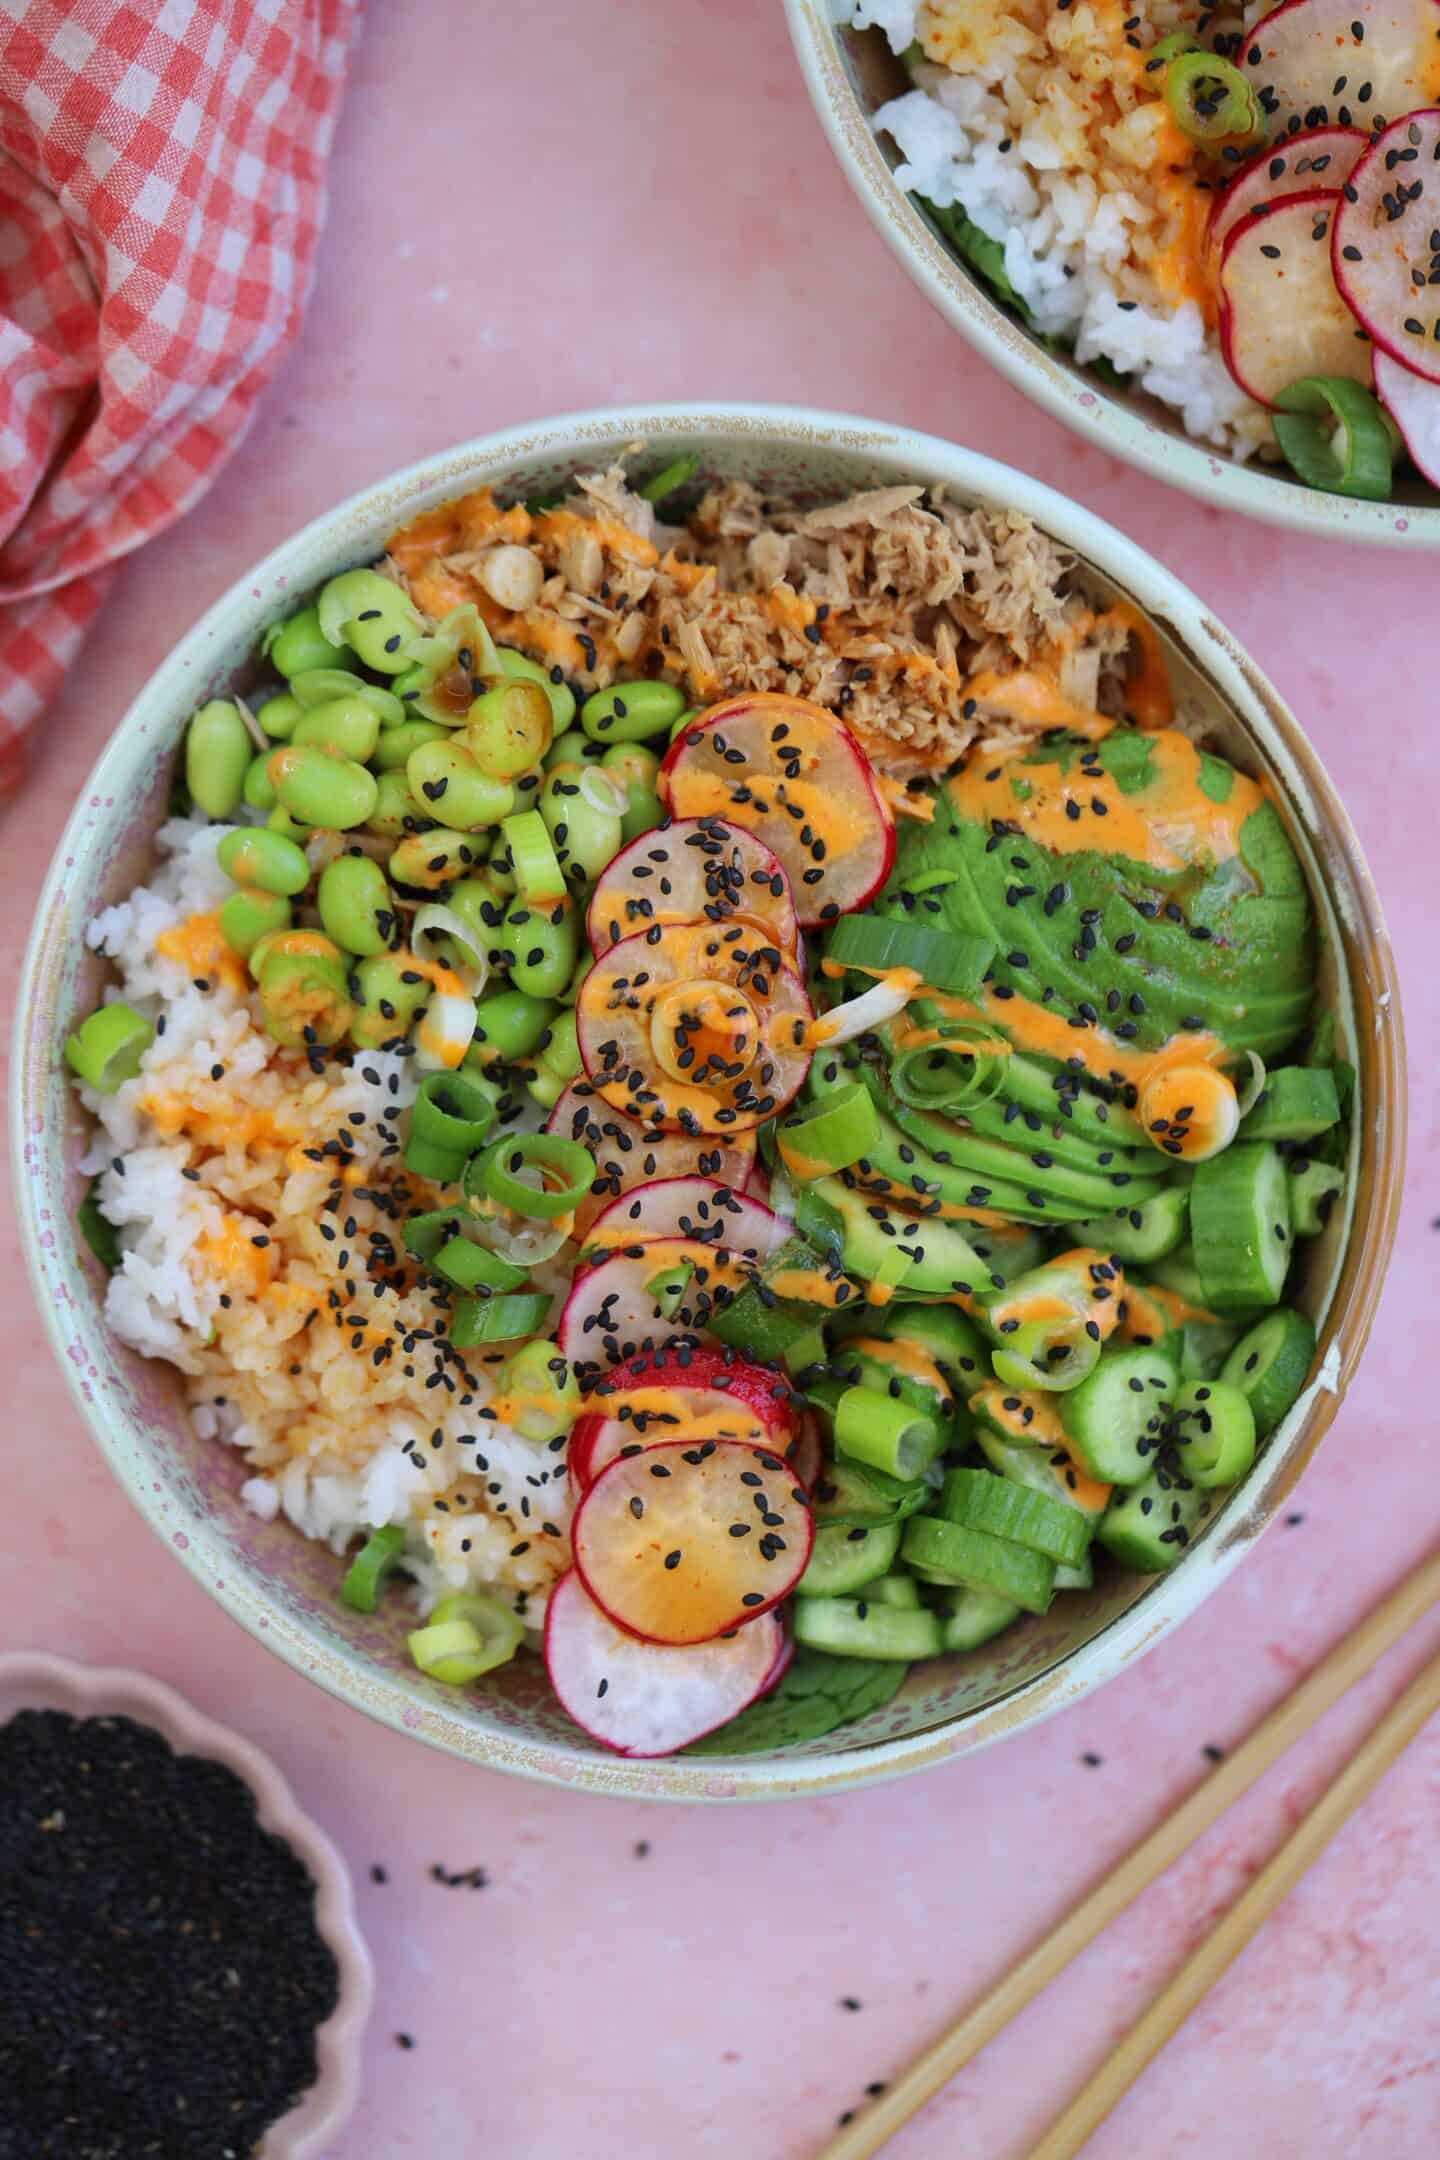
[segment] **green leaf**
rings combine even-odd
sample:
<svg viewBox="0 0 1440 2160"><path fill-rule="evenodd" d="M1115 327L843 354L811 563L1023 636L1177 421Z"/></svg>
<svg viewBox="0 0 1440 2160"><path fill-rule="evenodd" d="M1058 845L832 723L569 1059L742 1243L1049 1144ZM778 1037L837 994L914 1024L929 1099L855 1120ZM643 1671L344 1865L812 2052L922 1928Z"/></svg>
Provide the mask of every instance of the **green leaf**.
<svg viewBox="0 0 1440 2160"><path fill-rule="evenodd" d="M107 1270L112 1273L120 1266L121 1254L115 1227L101 1210L97 1195L99 1176L93 1179L77 1211L77 1226L89 1249Z"/></svg>
<svg viewBox="0 0 1440 2160"><path fill-rule="evenodd" d="M921 195L914 199L959 256L1005 305L1009 306L1026 322L1030 322L1030 310L1014 289L1005 270L1004 245L983 232L958 205L941 208Z"/></svg>
<svg viewBox="0 0 1440 2160"><path fill-rule="evenodd" d="M1130 389L1132 382L1131 376L1117 367L1106 355L1097 354L1084 364L1090 373L1094 375L1109 388L1122 391Z"/></svg>
<svg viewBox="0 0 1440 2160"><path fill-rule="evenodd" d="M685 1750L688 1755L733 1755L764 1752L818 1738L891 1702L910 1668L903 1662L861 1661L801 1648L775 1690L741 1714L736 1720Z"/></svg>

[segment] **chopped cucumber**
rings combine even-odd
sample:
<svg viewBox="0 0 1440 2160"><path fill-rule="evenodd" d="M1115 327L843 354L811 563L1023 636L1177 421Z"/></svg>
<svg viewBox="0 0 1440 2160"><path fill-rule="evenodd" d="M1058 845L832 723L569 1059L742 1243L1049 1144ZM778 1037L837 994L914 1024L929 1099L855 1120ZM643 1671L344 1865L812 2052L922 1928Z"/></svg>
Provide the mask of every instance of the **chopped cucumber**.
<svg viewBox="0 0 1440 2160"><path fill-rule="evenodd" d="M1021 1607L993 1592L974 1589L939 1590L932 1598L932 1607L939 1621L943 1649L948 1652L960 1652L978 1648L1002 1632L1020 1615Z"/></svg>
<svg viewBox="0 0 1440 2160"><path fill-rule="evenodd" d="M998 1475L1074 1510L1093 1529L1108 1500L1108 1486L1089 1479L1077 1471L1066 1448L1024 1445L985 1430L976 1435L987 1463Z"/></svg>
<svg viewBox="0 0 1440 2160"><path fill-rule="evenodd" d="M1081 1562L1075 1566L1057 1565L1054 1587L1056 1592L1074 1589L1086 1590L1093 1587L1094 1579L1093 1557L1088 1549Z"/></svg>
<svg viewBox="0 0 1440 2160"><path fill-rule="evenodd" d="M889 1573L865 1586L865 1602L883 1604L906 1610L917 1609L921 1602L918 1584L913 1576L904 1572Z"/></svg>
<svg viewBox="0 0 1440 2160"><path fill-rule="evenodd" d="M1207 1306L1220 1311L1237 1307L1277 1305L1282 1295L1292 1252L1289 1194L1284 1159L1269 1142L1235 1142L1227 1151L1197 1165L1191 1192L1191 1222L1194 1257Z"/></svg>
<svg viewBox="0 0 1440 2160"><path fill-rule="evenodd" d="M1346 1181L1344 1173L1333 1165L1311 1158L1291 1160L1287 1171L1293 1230L1296 1235L1317 1235L1323 1230L1338 1196L1343 1192Z"/></svg>
<svg viewBox="0 0 1440 2160"><path fill-rule="evenodd" d="M973 1378L983 1377L988 1367L988 1355L979 1328L954 1306L908 1302L890 1306L866 1332L886 1338L899 1338L917 1344L962 1387Z"/></svg>
<svg viewBox="0 0 1440 2160"><path fill-rule="evenodd" d="M1230 1487L1246 1475L1254 1463L1256 1448L1255 1420L1249 1401L1240 1389L1219 1381L1195 1383L1181 1390L1176 1400L1174 1422L1180 1463L1186 1475L1201 1489Z"/></svg>
<svg viewBox="0 0 1440 2160"><path fill-rule="evenodd" d="M1305 1384L1316 1349L1315 1329L1306 1315L1289 1307L1267 1316L1237 1343L1222 1367L1222 1382L1241 1390L1249 1399L1257 1434L1263 1439L1278 1425L1297 1400Z"/></svg>
<svg viewBox="0 0 1440 2160"><path fill-rule="evenodd" d="M995 1592L1034 1613L1044 1613L1050 1605L1056 1564L1049 1558L1004 1538L960 1526L933 1515L917 1515L907 1524L902 1545L903 1558L931 1578Z"/></svg>
<svg viewBox="0 0 1440 2160"><path fill-rule="evenodd" d="M1090 1526L1079 1511L986 1469L960 1468L945 1475L938 1512L949 1522L1009 1539L1060 1564L1075 1565L1083 1558L1090 1542Z"/></svg>
<svg viewBox="0 0 1440 2160"><path fill-rule="evenodd" d="M818 1529L828 1524L852 1527L871 1527L905 1518L922 1508L932 1496L933 1486L924 1480L901 1481L867 1465L852 1461L827 1461L813 1491L813 1509Z"/></svg>
<svg viewBox="0 0 1440 2160"><path fill-rule="evenodd" d="M908 1610L887 1604L856 1599L796 1597L791 1608L792 1628L796 1643L837 1656L883 1660L923 1659L939 1655L942 1649L941 1628L936 1615L924 1608Z"/></svg>
<svg viewBox="0 0 1440 2160"><path fill-rule="evenodd" d="M1264 1088L1238 1129L1241 1141L1260 1140L1303 1142L1316 1138L1339 1121L1341 1110L1333 1074L1327 1069L1293 1066L1269 1071Z"/></svg>
<svg viewBox="0 0 1440 2160"><path fill-rule="evenodd" d="M1161 1349L1136 1347L1107 1353L1087 1380L1061 1402L1061 1415L1071 1450L1091 1477L1113 1484L1133 1485L1146 1477L1165 1432L1179 1380L1175 1362Z"/></svg>
<svg viewBox="0 0 1440 2160"><path fill-rule="evenodd" d="M1169 1449L1141 1485L1115 1495L1097 1533L1099 1542L1124 1566L1139 1573L1160 1573L1171 1569L1218 1506L1219 1495L1196 1486L1179 1468L1173 1449Z"/></svg>
<svg viewBox="0 0 1440 2160"><path fill-rule="evenodd" d="M1178 1184L1167 1188L1144 1203L1121 1207L1112 1213L1072 1224L1067 1232L1078 1244L1096 1247L1129 1264L1148 1264L1173 1252L1184 1240L1189 1207L1189 1186Z"/></svg>
<svg viewBox="0 0 1440 2160"><path fill-rule="evenodd" d="M902 1530L899 1520L870 1526L845 1526L828 1522L817 1529L809 1561L797 1588L797 1595L826 1597L848 1595L884 1576L894 1563L900 1549Z"/></svg>

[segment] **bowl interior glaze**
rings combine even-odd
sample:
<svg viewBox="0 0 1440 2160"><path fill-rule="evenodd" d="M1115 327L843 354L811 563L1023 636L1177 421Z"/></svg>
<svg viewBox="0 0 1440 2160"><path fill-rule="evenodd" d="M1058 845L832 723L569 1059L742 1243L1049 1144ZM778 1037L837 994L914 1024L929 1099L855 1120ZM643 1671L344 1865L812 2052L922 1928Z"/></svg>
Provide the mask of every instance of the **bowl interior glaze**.
<svg viewBox="0 0 1440 2160"><path fill-rule="evenodd" d="M1397 481L1393 500L1379 504L1309 489L1282 467L1242 464L1187 436L1176 413L1143 392L1111 388L1061 350L1052 350L1003 307L956 256L893 175L900 158L889 138L877 138L870 116L909 84L882 31L838 27L827 0L785 0L791 35L812 102L830 143L854 191L897 259L940 312L1024 394L1112 454L1214 506L1301 531L1406 548L1440 548L1440 496L1412 471Z"/></svg>
<svg viewBox="0 0 1440 2160"><path fill-rule="evenodd" d="M931 1763L984 1744L1078 1698L1188 1614L1240 1558L1291 1487L1328 1424L1367 1334L1398 1210L1403 1148L1401 1029L1393 965L1377 897L1349 822L1303 733L1263 677L1191 593L1120 534L1027 477L940 441L840 416L757 408L669 409L568 418L465 445L386 481L317 520L245 576L192 630L134 702L79 798L42 895L19 994L11 1131L23 1234L39 1303L73 1392L108 1463L156 1532L224 1607L293 1666L373 1716L469 1760L606 1793L736 1799L831 1789ZM1026 510L1070 550L1088 590L1133 599L1160 627L1183 709L1270 788L1306 863L1321 922L1324 979L1361 1087L1348 1206L1314 1247L1303 1296L1322 1334L1322 1373L1268 1444L1250 1477L1169 1577L1150 1582L1112 1575L978 1652L916 1669L894 1704L830 1738L766 1757L629 1763L602 1752L577 1731L550 1697L538 1659L523 1659L497 1683L463 1694L423 1680L406 1656L402 1599L368 1619L339 1606L337 1561L281 1523L262 1524L238 1502L243 1465L229 1449L195 1438L172 1372L117 1345L102 1324L103 1279L73 1229L84 1121L63 1077L58 1048L75 1015L97 997L101 969L82 947L85 925L145 873L186 716L244 669L260 631L330 573L375 555L400 520L478 483L534 495L643 439L658 459L694 450L706 476L747 478L805 501L907 479L942 482L958 500Z"/></svg>

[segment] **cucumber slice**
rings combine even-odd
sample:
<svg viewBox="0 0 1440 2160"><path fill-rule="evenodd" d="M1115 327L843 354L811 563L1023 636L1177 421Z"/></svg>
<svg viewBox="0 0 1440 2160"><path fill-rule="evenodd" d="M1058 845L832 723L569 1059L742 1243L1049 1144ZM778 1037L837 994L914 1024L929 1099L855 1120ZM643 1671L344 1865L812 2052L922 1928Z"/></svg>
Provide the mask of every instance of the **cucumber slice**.
<svg viewBox="0 0 1440 2160"><path fill-rule="evenodd" d="M908 1610L858 1599L796 1597L791 1607L792 1632L798 1644L839 1656L883 1660L923 1659L941 1654L942 1647L940 1624L935 1614L923 1609Z"/></svg>
<svg viewBox="0 0 1440 2160"><path fill-rule="evenodd" d="M1033 1612L1043 1614L1050 1606L1056 1564L1049 1558L1008 1540L979 1530L967 1529L933 1515L918 1515L907 1524L901 1551L907 1562L937 1578L972 1588L990 1590Z"/></svg>
<svg viewBox="0 0 1440 2160"><path fill-rule="evenodd" d="M1219 1378L1225 1359L1244 1331L1243 1322L1203 1321L1190 1320L1183 1323L1179 1331L1181 1379L1185 1381Z"/></svg>
<svg viewBox="0 0 1440 2160"><path fill-rule="evenodd" d="M1151 1200L1072 1225L1066 1235L1073 1235L1077 1243L1099 1248L1125 1263L1146 1265L1173 1252L1185 1238L1189 1206L1189 1187L1177 1184L1155 1195Z"/></svg>
<svg viewBox="0 0 1440 2160"><path fill-rule="evenodd" d="M1197 1165L1191 1191L1191 1225L1194 1254L1206 1305L1218 1311L1248 1305L1277 1305L1282 1295L1292 1252L1289 1194L1284 1159L1269 1142L1237 1142L1223 1153Z"/></svg>
<svg viewBox="0 0 1440 2160"><path fill-rule="evenodd" d="M954 1306L908 1302L888 1306L882 1317L867 1327L866 1332L884 1339L900 1339L917 1344L948 1375L962 1384L984 1374L988 1365L988 1353L978 1327Z"/></svg>
<svg viewBox="0 0 1440 2160"><path fill-rule="evenodd" d="M1291 1160L1287 1171L1293 1230L1295 1235L1316 1235L1323 1230L1337 1198L1343 1192L1346 1181L1344 1173L1333 1165L1309 1158Z"/></svg>
<svg viewBox="0 0 1440 2160"><path fill-rule="evenodd" d="M898 1521L869 1527L827 1524L817 1529L808 1565L796 1589L796 1595L821 1597L849 1595L888 1573L899 1551L903 1531Z"/></svg>
<svg viewBox="0 0 1440 2160"><path fill-rule="evenodd" d="M865 1586L865 1602L892 1606L904 1610L917 1609L921 1603L919 1587L914 1577L906 1572L892 1572Z"/></svg>
<svg viewBox="0 0 1440 2160"><path fill-rule="evenodd" d="M1062 1591L1076 1589L1090 1589L1094 1582L1094 1570L1092 1553L1087 1551L1081 1562L1076 1566L1057 1565L1054 1588L1057 1594Z"/></svg>
<svg viewBox="0 0 1440 2160"><path fill-rule="evenodd" d="M1097 1532L1099 1543L1127 1568L1140 1573L1162 1573L1173 1567L1219 1504L1218 1493L1197 1487L1180 1469L1173 1450L1169 1448L1143 1483L1115 1496Z"/></svg>
<svg viewBox="0 0 1440 2160"><path fill-rule="evenodd" d="M1264 1088L1239 1128L1239 1139L1304 1142L1317 1137L1339 1121L1340 1106L1333 1074L1327 1069L1292 1066L1268 1072Z"/></svg>
<svg viewBox="0 0 1440 2160"><path fill-rule="evenodd" d="M1264 1439L1281 1421L1301 1394L1315 1354L1316 1336L1312 1322L1302 1313L1288 1307L1267 1316L1235 1345L1222 1368L1221 1379L1225 1384L1238 1388L1248 1397L1258 1436Z"/></svg>
<svg viewBox="0 0 1440 2160"><path fill-rule="evenodd" d="M828 1524L852 1527L871 1527L903 1519L918 1511L932 1497L933 1487L924 1480L901 1481L859 1462L827 1460L814 1488L813 1509L818 1529Z"/></svg>
<svg viewBox="0 0 1440 2160"><path fill-rule="evenodd" d="M1181 1466L1193 1483L1203 1489L1229 1487L1245 1476L1253 1465L1256 1449L1255 1421L1249 1401L1240 1389L1218 1382L1197 1382L1181 1390L1175 1402L1174 1426Z"/></svg>
<svg viewBox="0 0 1440 2160"><path fill-rule="evenodd" d="M1061 1400L1061 1415L1071 1450L1091 1477L1113 1484L1132 1485L1146 1478L1164 1436L1178 1384L1177 1366L1163 1350L1139 1347L1107 1353L1085 1383Z"/></svg>
<svg viewBox="0 0 1440 2160"><path fill-rule="evenodd" d="M1021 1607L991 1591L964 1589L939 1592L932 1603L939 1621L943 1649L948 1652L960 1652L977 1648L995 1637L1019 1617Z"/></svg>
<svg viewBox="0 0 1440 2160"><path fill-rule="evenodd" d="M946 1521L1013 1541L1060 1564L1075 1565L1085 1555L1090 1539L1090 1526L1079 1511L985 1469L959 1469L945 1475L938 1511Z"/></svg>
<svg viewBox="0 0 1440 2160"><path fill-rule="evenodd" d="M1049 1447L1023 1445L985 1430L976 1436L986 1460L997 1474L1079 1513L1092 1532L1109 1499L1108 1485L1080 1477L1065 1446Z"/></svg>

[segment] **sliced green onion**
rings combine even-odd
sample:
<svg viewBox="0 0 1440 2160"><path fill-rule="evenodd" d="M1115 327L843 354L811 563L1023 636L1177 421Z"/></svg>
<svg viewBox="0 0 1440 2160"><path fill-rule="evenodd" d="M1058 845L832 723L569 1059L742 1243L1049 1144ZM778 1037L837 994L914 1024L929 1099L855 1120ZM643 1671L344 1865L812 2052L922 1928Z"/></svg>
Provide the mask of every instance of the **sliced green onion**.
<svg viewBox="0 0 1440 2160"><path fill-rule="evenodd" d="M1200 40L1190 30L1177 30L1161 38L1150 50L1146 59L1146 72L1156 72L1180 55L1201 50Z"/></svg>
<svg viewBox="0 0 1440 2160"><path fill-rule="evenodd" d="M448 1240L458 1233L467 1219L467 1211L457 1205L428 1211L408 1219L402 1226L402 1241L407 1251L417 1258L432 1259Z"/></svg>
<svg viewBox="0 0 1440 2160"><path fill-rule="evenodd" d="M687 1259L657 1273L644 1283L645 1294L651 1298L660 1317L667 1320L673 1317L683 1301L695 1272L694 1263Z"/></svg>
<svg viewBox="0 0 1440 2160"><path fill-rule="evenodd" d="M513 1658L523 1638L523 1627L514 1614L494 1599L468 1593L447 1598L437 1605L427 1626L408 1635L408 1646L414 1663L425 1675L448 1685L465 1686Z"/></svg>
<svg viewBox="0 0 1440 2160"><path fill-rule="evenodd" d="M1085 1332L1081 1315L1070 1320L1025 1322L1004 1337L992 1354L994 1376L1012 1387L1060 1393L1079 1386L1100 1361L1100 1345Z"/></svg>
<svg viewBox="0 0 1440 2160"><path fill-rule="evenodd" d="M934 929L915 923L854 914L840 918L829 937L826 952L827 959L880 976L896 968L912 969L927 987L951 995L970 998L977 994L997 949L993 939Z"/></svg>
<svg viewBox="0 0 1440 2160"><path fill-rule="evenodd" d="M483 1289L492 1292L504 1292L519 1289L527 1279L525 1270L514 1265L461 1233L449 1238L437 1251L431 1263L434 1272L462 1290Z"/></svg>
<svg viewBox="0 0 1440 2160"><path fill-rule="evenodd" d="M476 1077L463 1071L428 1075L420 1084L411 1113L410 1135L433 1146L468 1156L483 1146L496 1118L495 1104L488 1089Z"/></svg>
<svg viewBox="0 0 1440 2160"><path fill-rule="evenodd" d="M778 1126L777 1136L782 1158L792 1175L802 1181L845 1169L873 1152L882 1138L879 1117L872 1096L862 1081L853 1081L825 1097L819 1106Z"/></svg>
<svg viewBox="0 0 1440 2160"><path fill-rule="evenodd" d="M1216 1380L1196 1382L1182 1389L1173 1402L1181 1467L1193 1483L1204 1489L1227 1487L1239 1481L1250 1470L1256 1454L1256 1426L1251 1404L1240 1388Z"/></svg>
<svg viewBox="0 0 1440 2160"><path fill-rule="evenodd" d="M539 811L528 811L503 819L501 830L504 845L508 848L519 893L528 905L544 907L565 899L567 895L566 880L545 822Z"/></svg>
<svg viewBox="0 0 1440 2160"><path fill-rule="evenodd" d="M1205 50L1181 51L1165 66L1164 99L1177 125L1189 139L1204 146L1251 137L1262 130L1263 122L1258 96L1249 81L1231 62Z"/></svg>
<svg viewBox="0 0 1440 2160"><path fill-rule="evenodd" d="M526 1338L538 1332L543 1326L553 1301L549 1294L528 1292L509 1294L489 1294L466 1297L457 1301L453 1308L448 1332L451 1343L461 1349Z"/></svg>
<svg viewBox="0 0 1440 2160"><path fill-rule="evenodd" d="M1275 433L1285 455L1300 479L1314 488L1362 499L1388 501L1392 490L1393 445L1381 407L1370 389L1348 378L1318 376L1300 380L1278 393L1274 418Z"/></svg>
<svg viewBox="0 0 1440 2160"><path fill-rule="evenodd" d="M375 1610L379 1593L385 1579L397 1564L406 1542L406 1532L402 1526L386 1526L372 1533L347 1570L341 1586L341 1601L352 1610L368 1614Z"/></svg>
<svg viewBox="0 0 1440 2160"><path fill-rule="evenodd" d="M453 908L441 903L429 902L417 908L411 922L410 949L419 959L450 964L450 957L443 943L438 950L434 942L437 938L459 948L464 957L462 965L472 980L465 985L478 996L484 989L490 966L488 953L478 947L474 929L465 923Z"/></svg>
<svg viewBox="0 0 1440 2160"><path fill-rule="evenodd" d="M497 1394L503 1404L505 1422L523 1438L535 1444L545 1444L568 1432L581 1410L581 1391L572 1368L553 1340L536 1337L508 1356L496 1380Z"/></svg>
<svg viewBox="0 0 1440 2160"><path fill-rule="evenodd" d="M110 1094L138 1073L142 1058L155 1036L150 1022L126 1003L118 1001L105 1005L89 1015L65 1043L65 1057L78 1077L99 1094Z"/></svg>
<svg viewBox="0 0 1440 2160"><path fill-rule="evenodd" d="M640 488L639 492L644 499L655 504L692 479L699 468L700 461L697 454L685 454L670 462Z"/></svg>
<svg viewBox="0 0 1440 2160"><path fill-rule="evenodd" d="M99 1205L98 1190L100 1180L97 1175L91 1182L77 1210L77 1226L90 1251L107 1270L112 1273L120 1266L121 1256L116 1229Z"/></svg>
<svg viewBox="0 0 1440 2160"><path fill-rule="evenodd" d="M402 1160L406 1169L416 1176L439 1186L456 1185L462 1181L468 1158L467 1154L434 1145L412 1134L407 1140Z"/></svg>
<svg viewBox="0 0 1440 2160"><path fill-rule="evenodd" d="M466 1190L474 1196L476 1183L486 1197L517 1214L551 1220L573 1211L590 1191L595 1175L595 1162L581 1143L560 1134L536 1133L513 1136L496 1142L466 1170ZM529 1183L520 1173L531 1170L548 1183Z"/></svg>
<svg viewBox="0 0 1440 2160"><path fill-rule="evenodd" d="M890 1067L890 1084L899 1100L911 1108L955 1115L970 1105L991 1100L1004 1088L1004 1057L969 1049L922 1045L895 1055Z"/></svg>
<svg viewBox="0 0 1440 2160"><path fill-rule="evenodd" d="M834 1452L907 1481L920 1475L939 1452L942 1437L936 1420L908 1404L864 1386L852 1386L840 1392L832 1405Z"/></svg>

